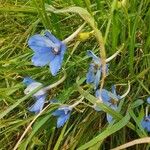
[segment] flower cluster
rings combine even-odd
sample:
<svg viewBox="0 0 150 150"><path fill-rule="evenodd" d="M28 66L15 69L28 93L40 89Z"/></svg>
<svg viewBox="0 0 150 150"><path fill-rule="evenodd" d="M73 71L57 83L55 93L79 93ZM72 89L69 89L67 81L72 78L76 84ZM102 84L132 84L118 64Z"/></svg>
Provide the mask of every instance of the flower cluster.
<svg viewBox="0 0 150 150"><path fill-rule="evenodd" d="M62 127L69 118L71 113L72 108L68 106L62 106L56 110L52 113L52 115L57 117L57 128ZM29 111L34 113L38 113L43 109L46 97L46 92L43 87L42 89L37 92L34 95L33 93L33 98L35 98L36 102L28 109ZM42 84L28 77L25 77L23 81L23 82L27 87L24 91L24 93L27 95L28 94L37 88L41 86L42 86ZM59 101L57 100L50 100L50 103L56 103Z"/></svg>
<svg viewBox="0 0 150 150"><path fill-rule="evenodd" d="M46 30L43 34L37 34L29 38L28 44L30 48L34 51L34 54L32 58L32 62L34 66L39 66L41 67L49 65L50 70L52 75L56 76L62 66L64 55L67 49L66 45L64 41L70 41L68 40L76 35L74 34L67 38L67 40L61 41L55 37L52 33ZM95 97L96 97L98 101L103 103L112 109L116 111L117 111L118 107L119 101L127 95L130 89L130 87L128 90L125 94L121 96L117 94L115 85L112 86L110 91L104 88L102 89L98 89L99 86L102 73L103 73L104 70L107 76L108 74L109 68L108 70L109 65L107 63L104 68L102 67L101 58L97 57L91 50L88 50L87 53L88 57L92 58L92 62L90 63L88 71L86 75L86 83L88 84L92 84L95 93ZM43 88L43 84L34 80L29 77L25 77L23 81L23 82L27 87L23 93L28 94L39 87L41 87L42 88L32 95L32 96L35 100L34 104L28 109L31 112L35 113L39 113L43 108L46 100L48 87ZM79 104L82 100L81 98L81 100L77 102L72 105L65 105L63 104L59 106L56 110L52 112L52 116L56 117L57 119L57 128L59 128L63 126L67 121L70 117L73 108ZM142 127L148 131L149 133L150 131L150 115L146 114L146 115L141 122ZM113 118L111 115L106 113L106 117L109 124L110 123L112 122ZM113 55L109 58L107 59L106 63L112 59L120 52L118 51ZM97 111L101 111L99 107L96 104L92 107ZM50 100L50 104L59 102L57 100ZM147 103L150 104L150 96L147 100Z"/></svg>
<svg viewBox="0 0 150 150"><path fill-rule="evenodd" d="M57 75L57 74L60 69L62 65L63 59L66 49L66 45L61 41L54 36L51 32L47 31L45 31L42 35L38 34L33 36L29 38L28 44L30 48L34 51L34 55L32 58L33 65L42 67L48 65L53 76ZM111 94L109 94L110 92L104 89L100 90L98 90L98 88L102 72L102 68L101 59L94 54L91 50L87 50L87 55L92 58L92 62L90 64L87 75L86 76L87 80L85 81L89 84L93 84L96 91L96 96L98 99L102 99L102 101L115 110L117 109L117 101L119 100L119 96L116 95L116 93L115 89L113 89ZM36 101L35 102L29 109L30 112L38 113L43 109L47 93L47 88L43 88L37 92L34 95L33 93L33 97ZM62 127L69 118L72 110L72 107L68 106L61 106L51 114L56 117L57 117L57 128ZM25 78L24 78L23 82L27 87L23 93L27 94L31 92L35 89L40 86L42 86L42 84L28 77L27 77ZM107 114L107 119L109 123L112 119L111 116ZM106 75L108 72L108 64L106 64L106 70L105 68ZM73 104L74 108L77 104ZM99 108L95 107L96 111L97 110ZM112 94L114 98L113 100L112 98Z"/></svg>
<svg viewBox="0 0 150 150"><path fill-rule="evenodd" d="M111 92L106 89L98 89L98 88L100 81L101 75L103 70L102 69L101 59L95 55L91 50L87 51L87 55L92 58L92 63L90 63L90 66L86 76L86 82L89 84L94 84L95 96L99 101L105 104L111 108L112 109L116 111L117 110L119 101L123 98L128 94L129 90L127 92L124 96L121 96L117 94L115 85L114 84L111 88ZM112 123L111 122L113 119L113 117L107 113L106 112L106 116L108 123ZM106 67L104 71L105 71L107 75L109 70L108 67L110 65L106 64ZM96 111L101 111L96 104L93 106Z"/></svg>

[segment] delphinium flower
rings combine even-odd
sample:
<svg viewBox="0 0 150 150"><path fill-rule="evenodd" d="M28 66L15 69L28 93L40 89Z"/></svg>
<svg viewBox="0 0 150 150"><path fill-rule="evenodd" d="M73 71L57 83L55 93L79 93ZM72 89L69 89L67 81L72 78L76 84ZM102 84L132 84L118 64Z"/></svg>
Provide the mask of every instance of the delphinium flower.
<svg viewBox="0 0 150 150"><path fill-rule="evenodd" d="M101 59L95 55L92 51L88 50L87 53L88 56L93 58L92 61L92 63L90 64L88 72L86 76L86 82L90 84L90 83L94 84L94 89L98 89L96 88L98 87L102 72L102 70ZM106 74L108 71L108 64L106 64Z"/></svg>
<svg viewBox="0 0 150 150"><path fill-rule="evenodd" d="M70 116L72 109L71 107L67 106L62 106L60 107L52 113L52 115L57 117L57 128L60 128L61 127L66 123Z"/></svg>
<svg viewBox="0 0 150 150"><path fill-rule="evenodd" d="M29 109L30 112L39 113L43 108L45 102L46 96L46 91L43 89L40 90L34 94L33 95L33 99L34 97L36 101L35 102ZM31 92L35 89L40 86L42 86L42 84L38 82L37 82L29 77L25 77L23 81L23 82L27 87L24 92L26 94L30 93Z"/></svg>
<svg viewBox="0 0 150 150"><path fill-rule="evenodd" d="M147 104L146 111L145 115L142 121L141 122L142 127L148 132L150 132L150 114L148 115L149 106L150 102L150 97L148 97L147 100L148 106Z"/></svg>
<svg viewBox="0 0 150 150"><path fill-rule="evenodd" d="M74 108L79 104L81 103L84 98L85 97L81 97L78 101L71 105L62 105L52 113L52 115L57 117L57 128L59 128L63 126L64 126L64 125L70 117L71 113L73 109ZM55 100L50 100L51 103L58 103L58 100L54 99Z"/></svg>
<svg viewBox="0 0 150 150"><path fill-rule="evenodd" d="M105 104L114 110L117 110L118 106L118 103L121 97L118 95L117 95L115 86L113 84L112 88L112 92L110 92L105 89L97 90L95 94L96 97ZM107 121L110 123L112 120L113 119L111 115L107 114ZM100 110L96 105L95 110L100 111Z"/></svg>
<svg viewBox="0 0 150 150"><path fill-rule="evenodd" d="M65 51L66 51L66 46L63 42L58 39L50 32L46 30L43 35L38 34L33 36L29 38L28 44L30 48L34 51L34 56L32 57L32 61L35 66L42 66L49 65L50 69L51 72L54 77L60 69L62 65L63 60Z"/></svg>
<svg viewBox="0 0 150 150"><path fill-rule="evenodd" d="M148 132L150 132L150 115L146 116L145 116L142 121L141 124L144 129Z"/></svg>

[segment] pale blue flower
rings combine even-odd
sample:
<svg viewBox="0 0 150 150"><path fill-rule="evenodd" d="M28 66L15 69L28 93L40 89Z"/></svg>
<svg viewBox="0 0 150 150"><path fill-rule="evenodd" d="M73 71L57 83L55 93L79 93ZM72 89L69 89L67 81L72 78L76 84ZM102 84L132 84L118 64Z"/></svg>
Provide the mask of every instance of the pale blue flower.
<svg viewBox="0 0 150 150"><path fill-rule="evenodd" d="M29 111L31 112L38 113L43 109L46 97L46 91L43 89L40 90L34 94L33 95L34 100L35 98L35 102L30 108L29 106ZM33 91L35 89L40 86L42 86L42 84L38 82L37 82L29 77L25 77L27 78L24 78L23 82L27 87L24 91L24 92L26 95Z"/></svg>
<svg viewBox="0 0 150 150"><path fill-rule="evenodd" d="M117 95L115 86L112 86L112 92L107 91L106 89L96 90L95 96L101 101L105 104L113 109L113 110L117 110L118 106L117 105L119 101L120 97L121 96ZM113 119L111 115L107 114L107 121L110 123L112 120ZM95 110L100 111L100 110L96 105Z"/></svg>
<svg viewBox="0 0 150 150"><path fill-rule="evenodd" d="M29 38L28 44L30 48L34 51L34 56L32 57L32 61L35 66L42 66L49 65L50 69L51 72L54 77L60 69L62 65L63 60L65 51L66 51L66 46L63 42L59 40L53 35L49 31L45 31L43 35L38 34L33 36Z"/></svg>
<svg viewBox="0 0 150 150"><path fill-rule="evenodd" d="M52 113L52 115L57 117L57 128L60 128L61 127L66 123L70 116L72 109L68 106L63 106L59 108Z"/></svg>
<svg viewBox="0 0 150 150"><path fill-rule="evenodd" d="M94 84L94 89L98 89L97 88L99 84L102 72L102 67L100 58L95 55L92 51L88 50L87 53L88 56L93 58L93 62L91 63L89 67L88 72L86 75L86 82L90 84L90 83ZM106 64L106 73L108 73L108 64Z"/></svg>
<svg viewBox="0 0 150 150"><path fill-rule="evenodd" d="M150 114L149 116L145 116L141 122L142 127L148 132L150 132Z"/></svg>

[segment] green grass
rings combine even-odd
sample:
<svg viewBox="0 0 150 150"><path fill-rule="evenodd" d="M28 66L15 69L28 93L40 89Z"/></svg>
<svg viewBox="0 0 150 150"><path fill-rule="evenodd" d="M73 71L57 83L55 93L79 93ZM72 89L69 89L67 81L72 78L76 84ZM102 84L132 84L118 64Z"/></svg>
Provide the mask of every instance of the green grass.
<svg viewBox="0 0 150 150"><path fill-rule="evenodd" d="M52 1L48 0L0 0L0 83L0 149L4 149L12 150L15 146L26 129L33 120L35 120L21 141L19 143L18 148L21 150L27 149L50 150L73 150L77 149L81 150L86 149L93 150L104 150L113 148L135 139L144 137L149 135L143 129L140 124L145 112L146 105L146 99L150 94L150 14L150 0L137 0L127 1L120 6L120 1L114 0L98 0L94 1L90 0L56 0ZM52 76L48 67L37 67L33 66L31 59L33 52L27 45L28 38L36 33L40 33L48 28L55 36L62 40L66 38L82 25L85 21L87 22L82 31L87 32L94 30L96 34L83 41L77 37L67 45L67 51L63 63L63 68L67 74L66 80L60 85L49 90L47 100L57 98L61 103L70 104L74 103L84 96L84 103L80 104L73 111L70 118L64 127L59 129L56 128L56 119L51 116L51 112L59 106L57 105L48 105L41 115L35 119L35 115L30 113L27 109L33 101L32 95L39 89L37 89L25 97L24 92L25 87L22 82L24 76L30 76L45 85L53 84L62 78L64 72L61 70L56 77ZM90 49L103 58L108 57L115 53L122 45L124 43L124 47L121 53L109 63L109 74L106 78L104 84L105 88L110 89L112 84L121 84L130 81L131 85L131 89L128 95L121 101L117 112L105 105L101 103L97 105L104 111L97 112L91 107L95 102L94 92L90 86L86 84L85 79L88 67L91 60L86 55L86 51ZM144 150L148 150L149 145L143 144L134 146L130 149ZM111 124L107 124L105 112L110 114L116 119ZM126 91L127 86L119 85L117 91L121 94ZM54 7L56 10L51 9L50 5Z"/></svg>

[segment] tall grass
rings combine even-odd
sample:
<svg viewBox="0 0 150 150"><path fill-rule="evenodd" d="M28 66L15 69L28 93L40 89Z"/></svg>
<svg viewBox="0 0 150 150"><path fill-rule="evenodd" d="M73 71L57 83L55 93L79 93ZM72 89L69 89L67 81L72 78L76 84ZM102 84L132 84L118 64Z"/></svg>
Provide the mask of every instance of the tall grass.
<svg viewBox="0 0 150 150"><path fill-rule="evenodd" d="M90 0L56 0L52 1L48 0L1 0L0 5L0 79L0 119L0 149L10 149L17 148L21 150L27 149L70 150L78 149L81 150L85 149L94 150L102 149L107 150L118 146L130 141L148 136L148 133L145 132L140 123L145 114L146 99L150 94L150 15L150 0L135 0L129 1L125 0L121 1L115 0L98 0L94 1ZM62 66L67 73L67 78L63 83L49 91L47 101L54 98L58 99L61 103L68 104L72 104L79 100L82 95L84 98L84 103L80 104L73 111L70 118L63 128L56 129L56 119L51 114L58 106L54 104L45 103L46 107L38 116L30 113L27 109L33 101L32 95L39 89L37 89L25 97L24 92L24 86L22 82L24 76L30 76L45 85L53 84L62 78L64 71L60 71L58 75L54 78L50 73L48 67L36 67L32 65L31 58L34 52L27 46L27 42L30 36L41 32L46 29L50 30L55 36L62 40L70 35L86 21L88 21L81 32L90 32L95 28L96 33L101 33L104 39L104 43L100 43L100 47L105 44L104 53L100 53L99 44L94 35L84 40L77 37L69 43ZM108 57L115 53L124 43L123 49L119 55L109 63L109 75L105 78L104 87L109 89L112 84L120 84L117 89L118 93L125 93L127 86L120 85L130 81L131 85L131 89L128 95L121 101L117 112L105 105L101 103L97 105L104 111L97 112L91 107L97 99L94 97L94 93L90 86L85 83L86 74L91 60L86 55L86 51L90 49L94 51L98 56ZM149 149L149 144L134 145L131 149L144 150ZM110 114L116 119L111 124L107 124L105 112ZM92 18L87 18L87 14L82 9L80 12L80 7L84 8ZM91 19L95 21L94 28L90 23ZM100 34L97 34L97 39L100 38ZM54 11L51 6L55 7ZM76 6L76 9L71 9Z"/></svg>

